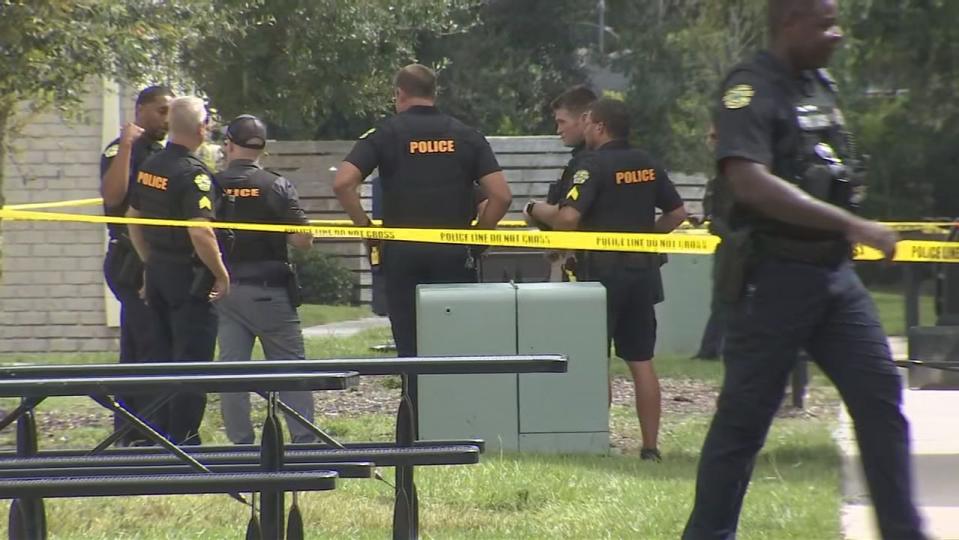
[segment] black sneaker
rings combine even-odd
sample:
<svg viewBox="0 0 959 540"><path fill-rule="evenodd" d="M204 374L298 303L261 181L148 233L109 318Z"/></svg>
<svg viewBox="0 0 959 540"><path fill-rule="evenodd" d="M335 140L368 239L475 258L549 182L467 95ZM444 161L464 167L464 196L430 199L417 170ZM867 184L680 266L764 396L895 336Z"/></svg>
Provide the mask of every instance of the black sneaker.
<svg viewBox="0 0 959 540"><path fill-rule="evenodd" d="M654 448L642 448L640 452L640 459L646 461L662 462L662 457L658 449Z"/></svg>

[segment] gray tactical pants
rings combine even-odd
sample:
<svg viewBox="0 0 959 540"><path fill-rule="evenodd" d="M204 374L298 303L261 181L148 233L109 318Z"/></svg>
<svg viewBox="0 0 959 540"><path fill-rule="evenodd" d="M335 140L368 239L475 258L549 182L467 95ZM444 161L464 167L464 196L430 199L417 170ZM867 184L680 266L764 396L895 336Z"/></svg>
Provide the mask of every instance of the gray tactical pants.
<svg viewBox="0 0 959 540"><path fill-rule="evenodd" d="M290 302L285 288L233 283L228 295L215 304L219 314L218 340L220 349L219 361L250 361L255 338L259 338L266 360L288 360L305 359L304 343L298 314ZM250 417L251 410L249 393L221 393L221 406L224 423L228 438L234 443L254 443L255 437ZM279 392L280 399L312 423L314 406L312 392L306 391ZM292 441L296 443L315 442L315 436L297 422L287 418Z"/></svg>

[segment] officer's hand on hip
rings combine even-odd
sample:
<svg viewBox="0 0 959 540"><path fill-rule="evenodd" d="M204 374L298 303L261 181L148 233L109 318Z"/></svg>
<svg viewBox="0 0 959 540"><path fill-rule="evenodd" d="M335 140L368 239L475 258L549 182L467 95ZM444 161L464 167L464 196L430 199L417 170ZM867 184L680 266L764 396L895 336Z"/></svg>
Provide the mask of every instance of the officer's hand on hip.
<svg viewBox="0 0 959 540"><path fill-rule="evenodd" d="M892 259L895 254L896 246L898 239L898 234L888 227L877 222L867 220L859 218L854 218L854 220L848 228L846 232L846 236L849 241L853 243L860 243L872 247L881 251L887 259Z"/></svg>
<svg viewBox="0 0 959 540"><path fill-rule="evenodd" d="M209 295L209 300L212 302L218 301L229 294L230 286L229 276L222 276L215 279L213 286Z"/></svg>

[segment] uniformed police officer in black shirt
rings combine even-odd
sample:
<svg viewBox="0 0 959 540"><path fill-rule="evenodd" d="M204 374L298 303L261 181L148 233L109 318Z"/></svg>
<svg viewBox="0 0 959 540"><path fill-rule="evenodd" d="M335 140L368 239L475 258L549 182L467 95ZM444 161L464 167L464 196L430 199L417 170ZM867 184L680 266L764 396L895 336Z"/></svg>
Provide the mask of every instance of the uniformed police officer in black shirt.
<svg viewBox="0 0 959 540"><path fill-rule="evenodd" d="M478 183L488 199L476 227L493 229L507 211L512 198L505 177L486 139L476 130L441 112L435 107L436 81L434 73L425 66L414 64L399 70L394 81L394 95L397 114L362 136L340 166L334 181L334 191L355 225L364 226L371 224L356 191L362 180L378 167L383 189L383 225L390 227L468 228L476 211L474 186ZM398 356L416 356L415 289L417 284L476 282L475 255L468 246L389 242L382 249L388 309Z"/></svg>
<svg viewBox="0 0 959 540"><path fill-rule="evenodd" d="M725 371L723 386L700 459L695 504L683 537L688 540L735 538L742 504L756 457L783 398L787 378L796 361L796 350L803 348L835 384L855 424L861 460L883 539L908 540L925 538L912 496L908 423L901 410L902 386L874 305L850 263L851 244L862 243L893 257L897 235L881 224L857 217L849 211L856 207L861 189L857 164L837 104L835 84L822 69L843 37L837 24L838 10L835 0L769 0L771 48L733 69L723 84L718 116L717 165L736 198L729 219L731 259L739 263L718 269L718 291L730 304L724 355Z"/></svg>
<svg viewBox="0 0 959 540"><path fill-rule="evenodd" d="M222 298L229 292L229 275L223 262L217 237L211 227L178 227L129 225L131 239L145 266L145 291L147 303L158 315L158 339L163 359L169 361L213 361L218 318L211 303ZM170 103L170 141L164 150L151 157L140 167L131 197L128 217L138 217L208 222L215 219L215 210L221 201L221 196L206 165L193 153L205 139L207 112L201 98L180 96ZM176 395L165 411L166 418L158 420L158 427L167 431L168 437L177 444L200 444L199 430L206 402L205 394L184 392Z"/></svg>
<svg viewBox="0 0 959 540"><path fill-rule="evenodd" d="M313 236L309 233L290 234L252 231L236 231L233 246L224 256L231 280L231 294L216 304L219 320L219 361L249 361L255 340L259 338L266 360L305 360L304 341L296 308L299 304L299 290L293 269L289 262L287 244L303 250L311 249ZM267 130L262 121L252 115L241 115L229 123L224 134L224 146L227 168L215 175L216 182L227 195L234 197L233 218L238 222L304 225L309 223L302 208L294 185L284 177L259 167L259 159L267 144ZM220 396L225 431L232 443L252 444L255 438L250 416L249 393L225 393ZM310 421L314 418L313 394L308 391L280 392L280 399ZM294 444L314 442L316 437L299 423L289 420L287 424Z"/></svg>
<svg viewBox="0 0 959 540"><path fill-rule="evenodd" d="M531 217L558 230L646 233L669 233L686 219L685 206L663 167L646 153L628 144L629 118L625 103L604 97L588 106L584 133L586 144L591 151L582 155L572 176L572 184L559 206L531 201L525 209ZM661 408L659 383L652 365L656 334L655 304L663 300L660 270L661 256L654 253L588 252L577 256L577 276L580 281L600 281L607 290L608 338L615 343L617 355L626 361L634 380L637 411L642 433L641 459L659 461L658 436ZM663 214L656 219L656 208Z"/></svg>
<svg viewBox="0 0 959 540"><path fill-rule="evenodd" d="M558 179L549 186L546 203L556 205L561 202L572 186L572 178L577 169L578 158L585 151L584 129L586 108L597 99L595 93L584 85L577 85L567 90L558 96L550 103L556 126L556 132L565 146L571 148L571 158ZM575 281L575 254L570 251L551 251L546 254L551 263L550 281ZM543 228L543 224L537 223L527 217L529 224Z"/></svg>
<svg viewBox="0 0 959 540"><path fill-rule="evenodd" d="M151 86L141 91L136 100L134 121L124 124L119 137L106 146L102 154L100 166L101 182L100 190L106 216L124 216L129 206L130 187L135 183L138 169L148 157L162 150L162 140L166 137L169 102L174 96L173 90L163 86ZM104 274L106 283L120 304L120 342L119 363L148 362L155 359L155 335L156 319L139 294L142 283L142 263L130 242L126 227L121 224L109 224L108 229L110 239L104 263ZM118 399L132 411L137 412L151 400L152 396L130 395ZM138 434L131 431L117 443L123 447L142 440ZM119 416L114 416L116 429L125 423Z"/></svg>

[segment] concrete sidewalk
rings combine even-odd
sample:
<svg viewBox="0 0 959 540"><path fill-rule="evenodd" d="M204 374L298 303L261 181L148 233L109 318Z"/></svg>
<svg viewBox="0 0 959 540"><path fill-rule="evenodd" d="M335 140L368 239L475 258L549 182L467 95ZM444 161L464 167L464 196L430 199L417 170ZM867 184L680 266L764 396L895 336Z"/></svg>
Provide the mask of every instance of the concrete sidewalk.
<svg viewBox="0 0 959 540"><path fill-rule="evenodd" d="M959 391L943 390L915 390L905 389L903 409L911 425L911 432L916 500L924 519L927 533L940 540L959 540L959 437L956 432L959 425ZM844 506L842 512L842 529L846 538L852 540L869 540L878 539L873 511L862 474L851 420L843 407L840 417L840 425L836 436L842 457ZM905 338L889 338L895 357L905 358Z"/></svg>
<svg viewBox="0 0 959 540"><path fill-rule="evenodd" d="M349 337L370 329L378 328L389 327L389 319L386 317L369 317L363 319L333 323L309 327L303 329L303 333L304 337Z"/></svg>

